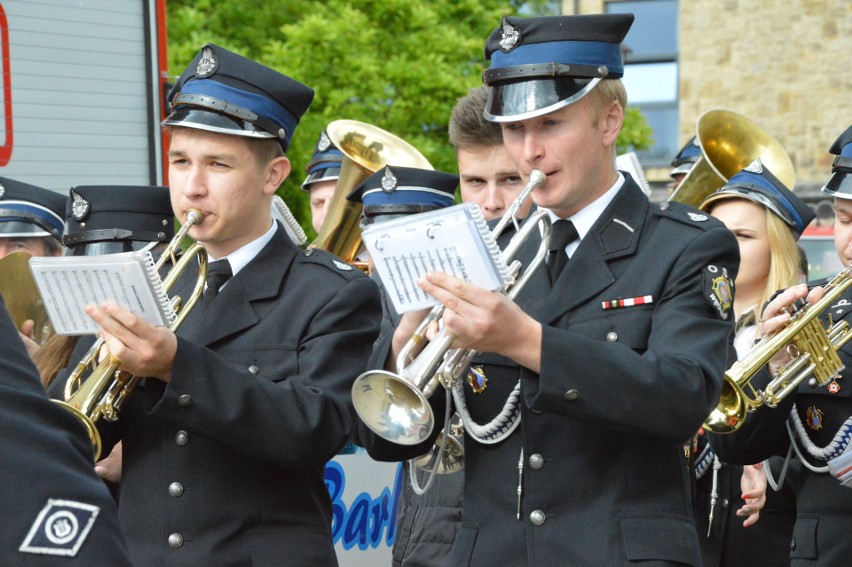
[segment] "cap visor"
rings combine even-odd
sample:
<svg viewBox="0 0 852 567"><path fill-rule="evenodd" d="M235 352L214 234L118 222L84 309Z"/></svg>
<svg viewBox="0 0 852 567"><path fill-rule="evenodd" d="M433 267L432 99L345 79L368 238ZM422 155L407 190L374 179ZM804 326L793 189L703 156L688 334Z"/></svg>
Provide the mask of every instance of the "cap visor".
<svg viewBox="0 0 852 567"><path fill-rule="evenodd" d="M504 83L493 85L486 106L484 114L487 119L496 122L505 122L528 119L552 112L575 102L587 94L601 79L562 77L552 77Z"/></svg>
<svg viewBox="0 0 852 567"><path fill-rule="evenodd" d="M821 190L824 193L839 198L852 199L852 174L842 171L838 171L832 174L832 175Z"/></svg>
<svg viewBox="0 0 852 567"><path fill-rule="evenodd" d="M162 126L176 126L192 128L225 134L267 139L275 137L270 133L260 129L250 122L234 118L220 113L193 107L178 107L162 122Z"/></svg>
<svg viewBox="0 0 852 567"><path fill-rule="evenodd" d="M52 234L41 227L28 222L23 222L16 220L0 220L0 237L11 238L16 237L27 238L53 236Z"/></svg>

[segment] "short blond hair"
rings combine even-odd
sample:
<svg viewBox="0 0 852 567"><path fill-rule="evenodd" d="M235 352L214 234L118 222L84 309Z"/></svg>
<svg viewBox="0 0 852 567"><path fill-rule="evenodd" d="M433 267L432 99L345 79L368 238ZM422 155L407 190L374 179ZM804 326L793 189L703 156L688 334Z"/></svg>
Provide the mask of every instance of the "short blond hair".
<svg viewBox="0 0 852 567"><path fill-rule="evenodd" d="M604 108L609 104L614 101L618 102L623 110L627 108L627 92L621 79L603 79L585 96L592 109L594 125L597 125Z"/></svg>

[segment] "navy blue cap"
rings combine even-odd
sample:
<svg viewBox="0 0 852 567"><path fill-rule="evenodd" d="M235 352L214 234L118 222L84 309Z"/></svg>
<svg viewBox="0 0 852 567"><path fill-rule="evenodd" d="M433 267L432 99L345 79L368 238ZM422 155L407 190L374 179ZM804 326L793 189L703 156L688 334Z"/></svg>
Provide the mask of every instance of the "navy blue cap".
<svg viewBox="0 0 852 567"><path fill-rule="evenodd" d="M57 239L61 239L65 229L63 217L65 206L65 196L57 192L5 177L0 177L0 237L30 238L52 236Z"/></svg>
<svg viewBox="0 0 852 567"><path fill-rule="evenodd" d="M839 198L852 199L852 164L852 126L850 126L832 145L828 152L836 156L832 166L832 175L821 190L825 193Z"/></svg>
<svg viewBox="0 0 852 567"><path fill-rule="evenodd" d="M343 152L338 149L330 139L325 129L321 134L315 147L312 158L306 167L307 175L301 186L302 190L309 190L311 184L321 181L330 181L338 179L344 156Z"/></svg>
<svg viewBox="0 0 852 567"><path fill-rule="evenodd" d="M594 15L560 16L528 18L505 17L499 27L491 33L486 43L485 56L491 62L490 69L483 71L483 81L492 87L485 110L485 118L498 122L522 120L549 113L577 101L593 89L602 78L619 78L623 76L621 44L634 20L633 14L600 14Z"/></svg>
<svg viewBox="0 0 852 567"><path fill-rule="evenodd" d="M136 186L104 185L100 186L79 186L71 188L65 206L67 230L63 240L65 246L75 248L101 242L169 242L174 235L174 223L169 188L161 186Z"/></svg>
<svg viewBox="0 0 852 567"><path fill-rule="evenodd" d="M701 148L698 143L697 136L693 136L680 150L673 160L671 164L674 169L670 172L670 176L674 176L688 173L694 164L701 158L702 152Z"/></svg>
<svg viewBox="0 0 852 567"><path fill-rule="evenodd" d="M311 104L315 92L305 85L272 69L213 44L206 44L182 74L170 92L168 98L173 110L162 125L187 127L227 134L258 138L275 138L286 152L301 117Z"/></svg>
<svg viewBox="0 0 852 567"><path fill-rule="evenodd" d="M816 216L812 209L771 173L771 171L757 159L733 176L724 186L708 196L699 208L705 211L712 209L711 203L722 199L737 198L746 199L766 207L789 225L798 238Z"/></svg>
<svg viewBox="0 0 852 567"><path fill-rule="evenodd" d="M347 200L363 203L363 215L368 219L377 215L389 215L414 214L442 208L452 205L456 188L459 182L459 175L438 171L398 166L385 166L369 177L347 196Z"/></svg>

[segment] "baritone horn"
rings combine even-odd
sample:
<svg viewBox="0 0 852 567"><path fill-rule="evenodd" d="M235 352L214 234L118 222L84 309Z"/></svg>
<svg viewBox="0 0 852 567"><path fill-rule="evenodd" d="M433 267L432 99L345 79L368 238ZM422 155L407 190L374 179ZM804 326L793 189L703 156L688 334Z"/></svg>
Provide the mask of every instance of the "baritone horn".
<svg viewBox="0 0 852 567"><path fill-rule="evenodd" d="M328 124L326 131L330 140L344 155L339 176L329 209L317 236L310 246L328 251L349 263L357 263L356 258L361 246L360 218L362 207L361 203L349 201L345 198L362 182L385 165L394 165L432 170L433 166L418 150L397 136L370 124L353 120L337 120Z"/></svg>
<svg viewBox="0 0 852 567"><path fill-rule="evenodd" d="M793 163L779 142L755 123L743 116L727 110L715 109L703 113L696 122L696 137L701 150L701 156L668 199L697 207L714 191L720 188L733 176L758 158L786 187L793 188L796 178Z"/></svg>
<svg viewBox="0 0 852 567"><path fill-rule="evenodd" d="M119 411L141 378L119 370L120 362L110 353L100 363L97 358L104 342L100 337L70 374L65 389L65 400L56 402L71 412L86 428L93 446L95 461L100 457L102 443L96 424L101 417L110 422L117 421ZM172 331L176 330L202 295L206 281L207 263L207 252L201 244L194 243L186 249L180 259L176 261L176 254L181 242L191 227L203 220L203 215L195 209L188 209L186 216L186 222L175 235L156 263L155 269L159 272L167 260L171 260L173 265L163 281L163 288L168 293L183 272L191 262L198 261L199 271L195 285L189 298L184 302L178 297L172 298L172 305L178 315L169 327ZM90 367L92 371L87 379L82 377Z"/></svg>
<svg viewBox="0 0 852 567"><path fill-rule="evenodd" d="M366 371L356 379L352 388L353 405L360 418L372 431L384 439L402 445L415 445L425 440L433 431L435 419L427 398L441 385L449 390L465 370L476 353L473 349L449 349L455 335L444 326L431 340L426 340L426 331L432 323L441 320L444 308L438 305L429 313L400 352L396 362L397 373L380 370ZM551 228L549 212L539 209L530 215L503 251L502 257L516 277L504 290L510 299L514 299L546 256L550 240ZM538 170L532 170L529 182L491 232L495 240L510 222L516 221L515 215L534 189L546 181L546 176ZM534 228L541 232L541 243L530 265L520 274L521 263L515 259L524 243L531 237Z"/></svg>
<svg viewBox="0 0 852 567"><path fill-rule="evenodd" d="M818 385L825 385L845 368L836 351L852 338L847 321L841 321L824 327L818 316L838 300L852 283L852 265L839 273L826 285L823 297L813 304L807 304L793 312L789 324L779 332L762 340L741 360L736 363L725 373L721 400L704 423L706 429L718 434L731 433L740 428L748 413L763 405L774 408L812 374ZM783 348L787 348L790 361L776 371L771 381L763 391L756 390L750 382L754 375Z"/></svg>

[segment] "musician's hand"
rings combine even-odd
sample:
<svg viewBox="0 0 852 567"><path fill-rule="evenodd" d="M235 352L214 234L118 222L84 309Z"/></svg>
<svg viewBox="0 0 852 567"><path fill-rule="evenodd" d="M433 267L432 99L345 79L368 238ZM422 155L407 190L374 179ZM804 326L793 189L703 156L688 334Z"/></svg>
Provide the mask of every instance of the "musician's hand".
<svg viewBox="0 0 852 567"><path fill-rule="evenodd" d="M102 479L115 483L120 483L122 472L122 452L123 446L120 440L114 447L108 456L95 464L95 471Z"/></svg>
<svg viewBox="0 0 852 567"><path fill-rule="evenodd" d="M164 327L154 327L130 312L112 303L104 303L99 307L88 305L85 312L102 327L99 332L111 354L121 362L120 368L134 375L159 379L165 382L169 381L177 349L177 339L172 331Z"/></svg>
<svg viewBox="0 0 852 567"><path fill-rule="evenodd" d="M443 273L431 272L417 283L425 292L432 295L446 307L441 321L456 337L452 344L452 348L473 348L482 352L493 352L501 354L536 372L540 372L541 358L541 325L503 294L486 290Z"/></svg>
<svg viewBox="0 0 852 567"><path fill-rule="evenodd" d="M804 298L809 305L822 298L823 288L817 287L809 291L804 283L788 288L768 303L764 309L758 331L760 336L770 336L780 331L788 325L792 316L792 303ZM782 347L769 362L770 373L775 374L778 368L789 362L790 358L786 349Z"/></svg>
<svg viewBox="0 0 852 567"><path fill-rule="evenodd" d="M741 481L742 498L745 502L744 506L737 510L736 515L742 517L746 517L743 526L748 527L755 524L759 518L759 513L765 505L766 501L767 479L762 467L762 463L755 465L748 465L744 466Z"/></svg>
<svg viewBox="0 0 852 567"><path fill-rule="evenodd" d="M40 348L40 346L34 339L34 329L35 325L34 321L27 319L22 325L19 334L31 359Z"/></svg>
<svg viewBox="0 0 852 567"><path fill-rule="evenodd" d="M426 309L403 314L397 327L394 332L391 350L386 367L390 370L396 371L396 362L399 354L406 344L412 337L431 309ZM426 339L431 339L437 331L438 326L436 321L425 331Z"/></svg>

